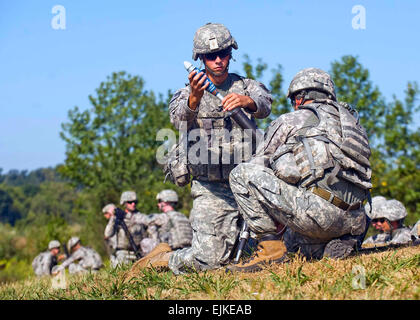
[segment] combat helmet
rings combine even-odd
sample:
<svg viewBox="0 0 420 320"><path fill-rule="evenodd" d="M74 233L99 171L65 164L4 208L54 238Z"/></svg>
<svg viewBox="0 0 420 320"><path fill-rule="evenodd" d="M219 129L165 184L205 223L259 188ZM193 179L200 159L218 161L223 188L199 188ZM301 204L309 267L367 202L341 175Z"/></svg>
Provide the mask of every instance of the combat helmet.
<svg viewBox="0 0 420 320"><path fill-rule="evenodd" d="M116 206L112 203L110 203L103 207L102 211L104 214L111 211L112 210L114 210Z"/></svg>
<svg viewBox="0 0 420 320"><path fill-rule="evenodd" d="M178 202L178 196L176 192L174 190L166 189L167 190L163 190L157 194L156 199L156 200L164 202Z"/></svg>
<svg viewBox="0 0 420 320"><path fill-rule="evenodd" d="M374 219L381 205L382 204L386 202L387 200L385 197L381 196L376 196L372 198L372 209L369 202L365 204L365 211L367 215L370 219Z"/></svg>
<svg viewBox="0 0 420 320"><path fill-rule="evenodd" d="M223 24L213 23L208 23L201 27L196 31L193 42L193 54L192 56L193 60L197 60L200 55L223 50L230 47L238 50L238 46L236 41L233 37L230 32Z"/></svg>
<svg viewBox="0 0 420 320"><path fill-rule="evenodd" d="M49 242L48 246L48 250L51 250L55 248L60 248L61 245L59 241L57 240L53 240Z"/></svg>
<svg viewBox="0 0 420 320"><path fill-rule="evenodd" d="M80 238L75 236L73 237L72 237L68 240L67 245L68 250L71 251L74 246L78 243L80 242Z"/></svg>
<svg viewBox="0 0 420 320"><path fill-rule="evenodd" d="M309 89L321 91L330 95L333 100L336 100L335 90L335 86L329 74L322 70L317 68L307 68L298 72L292 80L289 86L287 93L287 98L291 98L294 94L302 90L307 90Z"/></svg>
<svg viewBox="0 0 420 320"><path fill-rule="evenodd" d="M399 201L394 199L390 200L387 200L384 198L374 197L372 200L372 213L370 217L371 219L375 219L384 218L390 221L396 221L404 219L407 215L407 211L403 204ZM376 200L375 198L380 198Z"/></svg>
<svg viewBox="0 0 420 320"><path fill-rule="evenodd" d="M124 191L121 196L120 201L120 205L123 205L125 202L130 201L137 201L137 197L136 192L132 191Z"/></svg>

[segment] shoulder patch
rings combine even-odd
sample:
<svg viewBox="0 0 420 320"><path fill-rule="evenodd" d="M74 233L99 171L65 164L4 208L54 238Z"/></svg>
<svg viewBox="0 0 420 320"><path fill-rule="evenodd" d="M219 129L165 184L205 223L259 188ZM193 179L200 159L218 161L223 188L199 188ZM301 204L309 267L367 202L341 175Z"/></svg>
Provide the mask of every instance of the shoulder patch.
<svg viewBox="0 0 420 320"><path fill-rule="evenodd" d="M172 97L170 101L171 104L174 100L175 100L180 96L182 92L181 91L177 91Z"/></svg>

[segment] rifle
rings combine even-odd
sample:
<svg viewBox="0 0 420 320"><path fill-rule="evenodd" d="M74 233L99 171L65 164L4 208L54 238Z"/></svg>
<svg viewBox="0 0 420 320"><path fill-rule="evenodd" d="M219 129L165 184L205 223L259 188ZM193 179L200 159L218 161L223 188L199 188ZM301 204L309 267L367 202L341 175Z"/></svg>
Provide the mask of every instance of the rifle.
<svg viewBox="0 0 420 320"><path fill-rule="evenodd" d="M65 243L64 245L63 243L62 248L63 246L63 251L66 257L67 258L71 257L70 256L68 249Z"/></svg>
<svg viewBox="0 0 420 320"><path fill-rule="evenodd" d="M416 239L412 241L407 243L395 244L386 244L378 245L378 244L371 247L364 247L357 249L353 254L352 252L351 256L358 255L362 255L366 254L377 253L395 249L409 247L419 246L420 244L420 243L419 239Z"/></svg>
<svg viewBox="0 0 420 320"><path fill-rule="evenodd" d="M233 118L239 126L243 129L251 129L252 143L252 154L255 154L257 146L257 128L254 122L253 122L245 115L243 111L237 108L229 112L228 112L226 116ZM244 248L249 238L249 227L244 219L238 238L238 243L236 251L236 255L234 259L234 263L237 264L242 254Z"/></svg>
<svg viewBox="0 0 420 320"><path fill-rule="evenodd" d="M134 251L137 258L138 259L142 258L142 257L141 253L132 236L124 220L125 212L121 209L116 207L115 212L116 219L115 222L116 226L120 225L126 234L129 240L129 242L131 246Z"/></svg>
<svg viewBox="0 0 420 320"><path fill-rule="evenodd" d="M234 259L234 264L237 264L242 254L242 252L249 238L249 229L247 224L246 221L243 221L242 227L239 236L239 242L237 248L236 255Z"/></svg>

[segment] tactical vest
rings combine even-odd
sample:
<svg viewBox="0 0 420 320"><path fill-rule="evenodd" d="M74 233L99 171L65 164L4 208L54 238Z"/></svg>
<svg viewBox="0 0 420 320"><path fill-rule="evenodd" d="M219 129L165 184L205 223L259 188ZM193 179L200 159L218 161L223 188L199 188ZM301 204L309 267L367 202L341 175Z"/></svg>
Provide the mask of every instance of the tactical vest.
<svg viewBox="0 0 420 320"><path fill-rule="evenodd" d="M192 129L198 128L202 129L202 136L206 136L208 144L208 154L207 163L190 164L190 160L188 165L191 174L199 179L211 181L228 181L229 174L236 165L234 155L236 145L238 148L243 140L243 132L240 126L232 119L226 116L226 112L223 112L223 108L220 99L205 91L200 103L198 113ZM243 95L247 95L245 81L244 83L243 78L231 72L226 80L231 82L227 84L228 90L218 90L225 96L230 93L237 93ZM251 157L251 152L245 152L242 162L246 161ZM229 133L228 140L222 134ZM216 138L219 143L215 143L212 139ZM195 143L190 143L189 148L193 147ZM245 113L249 118L253 119L249 114Z"/></svg>
<svg viewBox="0 0 420 320"><path fill-rule="evenodd" d="M335 102L330 100L315 100L313 103L299 108L313 111L318 120L318 125L307 127L304 126L295 137L296 143L292 151L301 175L302 186L307 187L323 177L326 170L331 168L329 180L331 180L336 176L348 181L365 190L371 189L371 171L369 159L371 153L366 132L355 117L346 109Z"/></svg>
<svg viewBox="0 0 420 320"><path fill-rule="evenodd" d="M272 168L278 177L290 183L299 183L303 187L307 188L321 181L331 185L335 177L339 177L363 190L371 190L371 171L369 159L371 153L366 132L355 117L345 108L331 100L316 100L312 103L299 108L313 111L313 116L308 118L301 129L284 145L279 148L270 160Z"/></svg>
<svg viewBox="0 0 420 320"><path fill-rule="evenodd" d="M192 229L189 221L187 217L181 213L176 211L170 211L165 213L169 216L169 221L167 225L163 227L163 232L165 232L169 235L168 240L169 244L173 249L186 247L191 245L192 235Z"/></svg>
<svg viewBox="0 0 420 320"><path fill-rule="evenodd" d="M138 211L132 213L132 216L129 218L125 217L124 220L131 235L135 243L138 247L143 238L147 237L147 232L144 224L134 223L132 219L134 214L143 214ZM119 225L117 231L116 237L117 249L120 250L133 250L130 243L128 235L125 232L123 228Z"/></svg>

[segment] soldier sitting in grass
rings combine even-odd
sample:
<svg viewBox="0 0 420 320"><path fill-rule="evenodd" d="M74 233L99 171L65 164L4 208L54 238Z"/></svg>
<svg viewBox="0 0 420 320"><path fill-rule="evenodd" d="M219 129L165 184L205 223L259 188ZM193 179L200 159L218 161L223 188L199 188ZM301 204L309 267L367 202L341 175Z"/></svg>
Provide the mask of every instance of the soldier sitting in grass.
<svg viewBox="0 0 420 320"><path fill-rule="evenodd" d="M380 231L380 233L370 237L363 242L363 246L396 244L406 244L416 239L412 236L410 228L404 226L403 223L407 213L406 209L400 201L394 199L392 200L388 200L383 197L379 196L372 199L372 211L370 214L370 210L367 210L368 215L370 215L372 225L376 229Z"/></svg>
<svg viewBox="0 0 420 320"><path fill-rule="evenodd" d="M73 237L67 242L68 249L71 254L64 262L53 270L52 274L56 275L67 267L69 268L69 273L73 274L99 270L102 266L102 260L99 254L93 249L88 247L82 246L79 237Z"/></svg>
<svg viewBox="0 0 420 320"><path fill-rule="evenodd" d="M36 275L39 276L50 275L52 270L54 266L56 266L58 261L63 259L66 257L63 255L58 255L60 251L60 242L56 240L53 240L49 242L47 251L43 252L36 256L32 263L32 266Z"/></svg>

